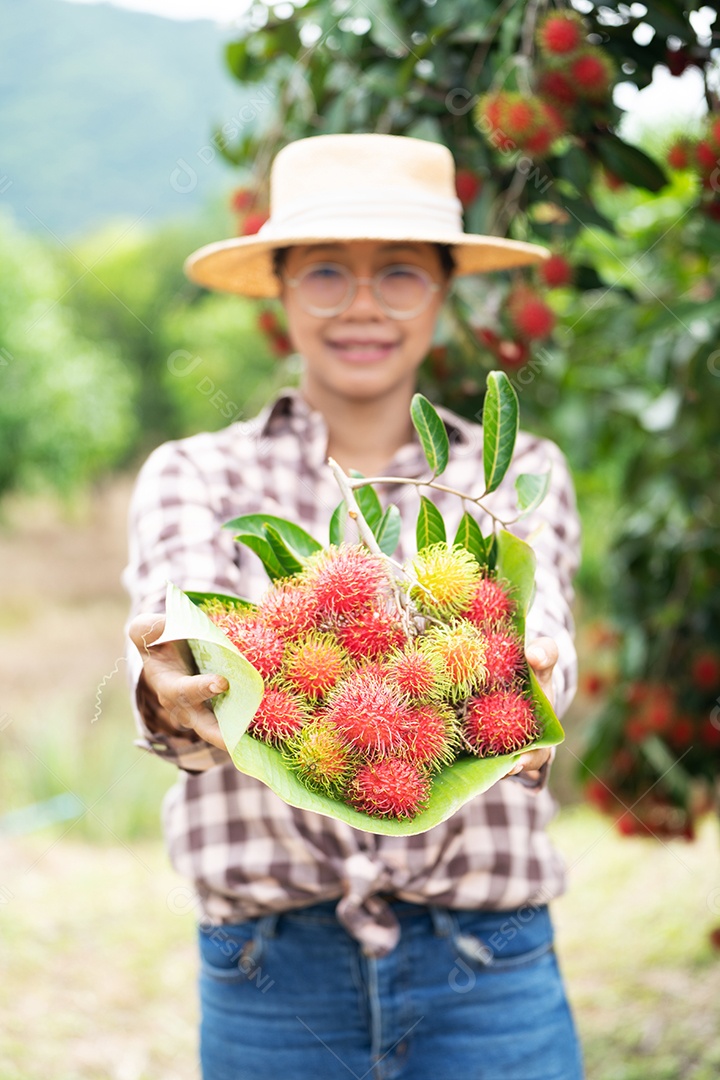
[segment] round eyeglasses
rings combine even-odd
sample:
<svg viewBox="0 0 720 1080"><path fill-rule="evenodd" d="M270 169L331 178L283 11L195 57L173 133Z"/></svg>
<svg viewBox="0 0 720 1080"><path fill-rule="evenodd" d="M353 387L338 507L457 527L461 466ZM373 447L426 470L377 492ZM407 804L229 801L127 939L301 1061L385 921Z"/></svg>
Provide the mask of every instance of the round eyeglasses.
<svg viewBox="0 0 720 1080"><path fill-rule="evenodd" d="M339 314L348 308L356 296L358 284L369 284L376 301L385 314L397 320L411 319L425 310L432 296L440 287L424 269L410 264L395 264L387 266L370 277L358 277L343 264L328 262L307 264L296 277L283 277L284 282L295 289L299 305L306 313L319 317L331 317Z"/></svg>

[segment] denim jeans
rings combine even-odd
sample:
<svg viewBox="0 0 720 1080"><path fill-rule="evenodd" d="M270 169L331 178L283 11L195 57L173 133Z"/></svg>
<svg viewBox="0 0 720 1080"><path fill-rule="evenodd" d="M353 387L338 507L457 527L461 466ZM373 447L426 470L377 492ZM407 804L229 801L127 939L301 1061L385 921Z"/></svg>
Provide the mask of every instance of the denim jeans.
<svg viewBox="0 0 720 1080"><path fill-rule="evenodd" d="M335 900L288 912L217 927L199 926L202 1080L468 1080L581 1080L583 1073L580 1049L553 947L553 927L546 905L499 912L429 907L393 901L402 929L400 944L383 958L369 957L334 917Z"/></svg>

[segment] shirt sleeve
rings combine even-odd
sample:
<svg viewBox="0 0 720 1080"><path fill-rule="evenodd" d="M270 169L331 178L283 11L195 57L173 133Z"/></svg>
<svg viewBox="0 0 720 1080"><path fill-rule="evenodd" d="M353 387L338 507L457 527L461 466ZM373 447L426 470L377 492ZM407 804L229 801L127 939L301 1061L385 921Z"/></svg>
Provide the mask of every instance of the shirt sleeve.
<svg viewBox="0 0 720 1080"><path fill-rule="evenodd" d="M553 637L558 647L558 661L553 671L554 709L560 719L566 712L577 691L577 656L574 639L575 629L572 607L574 596L573 580L580 562L581 525L577 509L574 485L565 456L556 444L549 440L537 439L532 451L532 461L520 462L522 472L542 472L551 469L550 487L547 496L538 508L520 523L524 528L514 530L532 546L537 558L535 595L526 619L526 642L541 636ZM555 751L553 746L550 759L540 771L540 779L532 780L519 774L510 778L537 792L546 785Z"/></svg>
<svg viewBox="0 0 720 1080"><path fill-rule="evenodd" d="M183 590L240 592L236 545L229 532L222 529L224 517L212 503L211 485L178 442L167 442L153 451L139 472L132 494L128 517L128 562L122 573L121 580L130 597L130 609L125 626L127 667L132 709L139 737L135 744L189 772L203 771L230 760L228 753L207 743L192 731L186 736L165 733L158 719L159 702L142 677L142 658L128 634L129 622L139 613L164 613L167 582L171 581Z"/></svg>
<svg viewBox="0 0 720 1080"><path fill-rule="evenodd" d="M526 620L526 641L541 636L552 637L558 645L559 657L553 673L553 685L555 696L555 711L559 718L566 712L577 691L577 657L574 640L575 628L572 607L574 596L573 580L579 566L581 532L574 487L565 456L556 445L548 440L542 440L542 450L551 467L550 488L544 501L527 519L528 534L526 538L534 549L537 559L535 596Z"/></svg>

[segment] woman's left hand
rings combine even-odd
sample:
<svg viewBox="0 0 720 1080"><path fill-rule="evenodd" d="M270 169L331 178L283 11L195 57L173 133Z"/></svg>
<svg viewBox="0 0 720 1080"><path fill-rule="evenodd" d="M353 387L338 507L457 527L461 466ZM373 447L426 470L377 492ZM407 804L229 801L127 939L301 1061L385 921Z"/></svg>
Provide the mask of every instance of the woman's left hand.
<svg viewBox="0 0 720 1080"><path fill-rule="evenodd" d="M554 639L547 637L535 638L526 648L526 658L550 704L554 706L554 693L552 683L552 673L558 658L558 648ZM539 779L539 770L551 756L551 748L545 748L531 751L521 756L511 771L507 775L514 775L523 771L531 779Z"/></svg>

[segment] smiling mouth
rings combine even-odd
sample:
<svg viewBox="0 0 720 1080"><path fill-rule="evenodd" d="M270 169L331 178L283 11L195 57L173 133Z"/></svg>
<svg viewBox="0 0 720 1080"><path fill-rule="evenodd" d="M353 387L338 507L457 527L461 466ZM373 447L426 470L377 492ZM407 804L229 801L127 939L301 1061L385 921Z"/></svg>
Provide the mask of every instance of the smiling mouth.
<svg viewBox="0 0 720 1080"><path fill-rule="evenodd" d="M368 361L384 359L397 347L398 342L385 342L370 340L353 339L339 342L327 341L328 346L345 359L352 361Z"/></svg>

